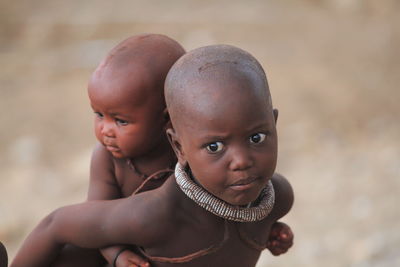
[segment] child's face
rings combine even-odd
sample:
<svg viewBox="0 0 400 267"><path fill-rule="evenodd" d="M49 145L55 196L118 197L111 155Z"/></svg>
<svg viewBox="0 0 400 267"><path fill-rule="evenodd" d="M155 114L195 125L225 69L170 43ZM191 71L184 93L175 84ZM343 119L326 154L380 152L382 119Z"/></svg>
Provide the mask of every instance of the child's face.
<svg viewBox="0 0 400 267"><path fill-rule="evenodd" d="M255 200L273 174L276 166L277 156L277 137L275 125L276 118L266 97L262 97L253 90L250 83L242 81L236 81L229 83L208 83L201 88L225 87L214 91L203 98L197 98L196 103L191 104L196 107L193 112L189 112L184 118L179 131L179 138L180 151L178 156L181 163L188 163L195 179L200 184L208 191L219 198L233 205L245 205ZM267 90L265 87L260 90Z"/></svg>
<svg viewBox="0 0 400 267"><path fill-rule="evenodd" d="M123 158L127 157L132 158L150 153L153 148L160 143L163 138L165 121L163 114L164 108L164 104L160 96L151 95L142 90L146 86L152 86L143 77L132 75L125 77L116 76L111 78L104 75L104 76L92 79L89 84L88 91L92 108L95 114L95 134L99 142L101 142L112 155L117 158Z"/></svg>

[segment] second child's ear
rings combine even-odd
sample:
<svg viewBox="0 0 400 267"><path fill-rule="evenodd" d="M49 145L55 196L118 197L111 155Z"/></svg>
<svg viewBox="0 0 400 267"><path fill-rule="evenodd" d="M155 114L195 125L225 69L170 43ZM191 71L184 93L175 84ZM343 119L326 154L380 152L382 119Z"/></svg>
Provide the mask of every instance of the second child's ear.
<svg viewBox="0 0 400 267"><path fill-rule="evenodd" d="M273 109L273 113L275 122L275 125L277 123L278 115L279 114L278 109Z"/></svg>
<svg viewBox="0 0 400 267"><path fill-rule="evenodd" d="M166 107L163 111L162 115L164 119L165 126L164 129L172 128L172 124L171 123L169 114L167 109Z"/></svg>
<svg viewBox="0 0 400 267"><path fill-rule="evenodd" d="M166 131L167 136L170 143L178 159L179 163L183 166L184 166L188 163L187 162L185 158L185 155L183 151L182 146L181 144L178 136L173 128L168 128Z"/></svg>

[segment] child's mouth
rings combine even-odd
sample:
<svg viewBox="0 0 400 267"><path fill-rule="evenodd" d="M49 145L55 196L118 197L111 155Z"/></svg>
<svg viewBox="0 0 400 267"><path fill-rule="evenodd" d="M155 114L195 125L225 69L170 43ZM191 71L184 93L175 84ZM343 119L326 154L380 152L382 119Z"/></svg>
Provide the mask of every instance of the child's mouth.
<svg viewBox="0 0 400 267"><path fill-rule="evenodd" d="M106 149L111 152L115 152L119 151L119 148L114 146L108 145L106 145Z"/></svg>
<svg viewBox="0 0 400 267"><path fill-rule="evenodd" d="M260 177L248 177L250 178L241 179L230 185L231 188L235 190L240 190L238 191L246 190L254 186L254 183L260 179Z"/></svg>

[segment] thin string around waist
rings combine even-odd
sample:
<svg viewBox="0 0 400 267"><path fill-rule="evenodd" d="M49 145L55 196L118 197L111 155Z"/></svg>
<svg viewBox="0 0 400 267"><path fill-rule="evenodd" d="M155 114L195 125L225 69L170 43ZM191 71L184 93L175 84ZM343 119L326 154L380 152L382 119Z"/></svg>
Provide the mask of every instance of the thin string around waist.
<svg viewBox="0 0 400 267"><path fill-rule="evenodd" d="M247 245L251 248L256 250L258 251L262 251L267 247L266 244L260 244L258 243L253 239L249 237L248 236L241 228L239 225L239 223L235 223L235 226L239 234L240 239Z"/></svg>
<svg viewBox="0 0 400 267"><path fill-rule="evenodd" d="M223 238L218 244L212 245L209 247L189 254L184 256L178 257L169 257L151 256L147 254L146 253L143 249L139 247L140 252L146 257L150 260L155 262L170 263L185 263L193 260L197 258L211 254L217 252L220 248L224 247L223 246L229 238L229 233L228 224L227 220L224 220L224 234Z"/></svg>

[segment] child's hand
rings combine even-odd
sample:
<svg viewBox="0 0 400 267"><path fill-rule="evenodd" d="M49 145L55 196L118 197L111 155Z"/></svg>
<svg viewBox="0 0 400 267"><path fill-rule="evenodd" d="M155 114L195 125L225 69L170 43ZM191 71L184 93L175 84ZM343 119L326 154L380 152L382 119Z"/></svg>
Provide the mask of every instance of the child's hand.
<svg viewBox="0 0 400 267"><path fill-rule="evenodd" d="M118 256L115 263L115 267L150 267L150 264L145 260L141 257L133 252L129 250L123 250Z"/></svg>
<svg viewBox="0 0 400 267"><path fill-rule="evenodd" d="M275 222L271 227L270 235L267 243L267 247L271 252L273 255L277 256L281 254L286 253L288 250L293 244L293 238L294 236L292 232L290 227L286 224L281 222Z"/></svg>

